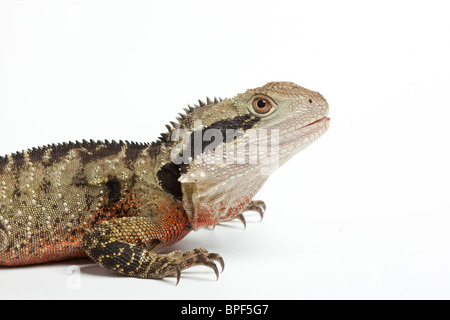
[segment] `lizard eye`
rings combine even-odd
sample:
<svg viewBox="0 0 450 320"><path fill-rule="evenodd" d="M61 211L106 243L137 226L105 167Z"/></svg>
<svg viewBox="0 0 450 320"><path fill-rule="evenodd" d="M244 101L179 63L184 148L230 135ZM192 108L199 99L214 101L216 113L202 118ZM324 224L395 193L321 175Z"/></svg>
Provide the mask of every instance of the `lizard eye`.
<svg viewBox="0 0 450 320"><path fill-rule="evenodd" d="M252 105L255 112L261 114L265 114L269 112L272 108L271 102L267 100L262 98L256 98L255 100L254 98Z"/></svg>

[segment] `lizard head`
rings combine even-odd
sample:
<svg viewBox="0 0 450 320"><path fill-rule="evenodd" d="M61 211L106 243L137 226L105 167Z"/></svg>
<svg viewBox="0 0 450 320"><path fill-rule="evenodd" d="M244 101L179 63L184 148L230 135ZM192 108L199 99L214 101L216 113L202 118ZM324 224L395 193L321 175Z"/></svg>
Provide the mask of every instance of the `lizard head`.
<svg viewBox="0 0 450 320"><path fill-rule="evenodd" d="M161 159L157 174L163 189L182 202L194 229L232 219L243 211L271 173L295 154L317 139L327 130L329 125L328 104L321 94L309 90L290 82L271 82L261 87L252 89L228 99L207 99L206 103L199 100L199 105L186 109L186 114L180 114L178 122L168 126L169 132L161 135L160 140L156 143Z"/></svg>
<svg viewBox="0 0 450 320"><path fill-rule="evenodd" d="M321 94L304 88L291 82L270 82L261 87L248 90L229 99L207 99L207 104L199 100L199 105L185 109L186 114L181 114L177 124L172 123L173 127L168 126L169 132L162 135L160 139L170 145L172 160L179 156L178 161L187 164L199 157L204 157L206 153L216 150L218 146L222 152L231 144L237 145L241 143L246 144L247 160L251 157L252 146L247 146L252 142L252 138L257 138L260 147L252 151L262 153L261 145L268 139L268 148L275 152L280 165L319 137L327 130L329 123L328 113L329 109L327 102ZM229 155L224 155L224 158L232 159Z"/></svg>
<svg viewBox="0 0 450 320"><path fill-rule="evenodd" d="M263 86L246 92L237 96L234 100L234 105L239 112L244 113L255 119L254 124L251 129L264 133L267 131L268 137L274 133L276 134L274 142L278 144L277 153L280 161L280 165L319 137L328 129L330 120L327 116L329 111L329 107L327 102L321 94L304 88L292 82L270 82Z"/></svg>

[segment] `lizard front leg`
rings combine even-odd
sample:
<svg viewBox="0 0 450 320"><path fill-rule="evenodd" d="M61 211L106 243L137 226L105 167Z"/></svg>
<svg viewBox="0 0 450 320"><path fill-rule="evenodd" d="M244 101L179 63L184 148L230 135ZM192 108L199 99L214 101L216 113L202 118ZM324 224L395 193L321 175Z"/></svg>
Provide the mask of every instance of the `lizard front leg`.
<svg viewBox="0 0 450 320"><path fill-rule="evenodd" d="M147 217L125 217L103 222L86 233L83 238L83 248L88 256L104 268L114 271L126 276L153 279L161 279L167 276L177 276L177 285L180 278L181 271L195 265L202 265L212 268L218 278L218 272L215 261L219 262L223 270L224 263L220 255L208 252L202 248L192 250L184 253L178 250L165 254L156 253L180 240L192 230L186 220L177 216L173 217L160 216L154 219Z"/></svg>

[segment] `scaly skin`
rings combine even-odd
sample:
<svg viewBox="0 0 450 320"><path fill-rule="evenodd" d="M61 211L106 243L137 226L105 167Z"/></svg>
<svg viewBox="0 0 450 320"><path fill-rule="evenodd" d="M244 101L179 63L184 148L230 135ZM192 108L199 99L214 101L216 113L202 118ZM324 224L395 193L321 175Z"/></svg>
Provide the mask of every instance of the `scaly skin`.
<svg viewBox="0 0 450 320"><path fill-rule="evenodd" d="M200 105L187 109L155 143L147 144L85 141L35 148L0 158L0 266L18 266L88 256L101 266L127 276L146 278L162 278L175 275L179 281L181 271L195 265L206 265L218 273L215 261L224 266L223 258L202 248L186 252L174 251L164 255L159 252L180 240L193 230L237 218L244 222L243 212L250 210L260 212L261 218L265 210L264 202L251 200L274 170L325 132L329 124L328 105L322 95L289 82L271 82L262 87L250 90L231 99L199 101ZM251 143L256 131L261 138L264 132L272 132L279 141L268 139L268 148L264 149L262 143ZM263 148L269 157L261 157ZM228 130L235 130L230 136Z"/></svg>

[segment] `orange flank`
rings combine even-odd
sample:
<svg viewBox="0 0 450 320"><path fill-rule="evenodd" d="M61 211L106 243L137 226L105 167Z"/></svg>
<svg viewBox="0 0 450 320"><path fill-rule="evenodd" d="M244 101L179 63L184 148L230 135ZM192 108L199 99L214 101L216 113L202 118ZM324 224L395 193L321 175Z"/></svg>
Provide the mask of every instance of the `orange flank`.
<svg viewBox="0 0 450 320"><path fill-rule="evenodd" d="M35 264L87 256L82 248L83 234L106 221L111 221L120 218L138 216L142 210L141 198L135 194L130 194L111 204L106 203L97 210L85 216L84 220L80 221L79 225L68 223L64 228L63 224L58 228L44 232L38 237L17 237L12 239L13 243L5 250L0 252L0 266L17 266ZM155 211L158 222L162 227L149 229L138 234L129 232L126 236L126 242L144 245L156 237L162 238L166 244L174 244L191 231L186 215L181 203L160 202L154 205L153 210Z"/></svg>

